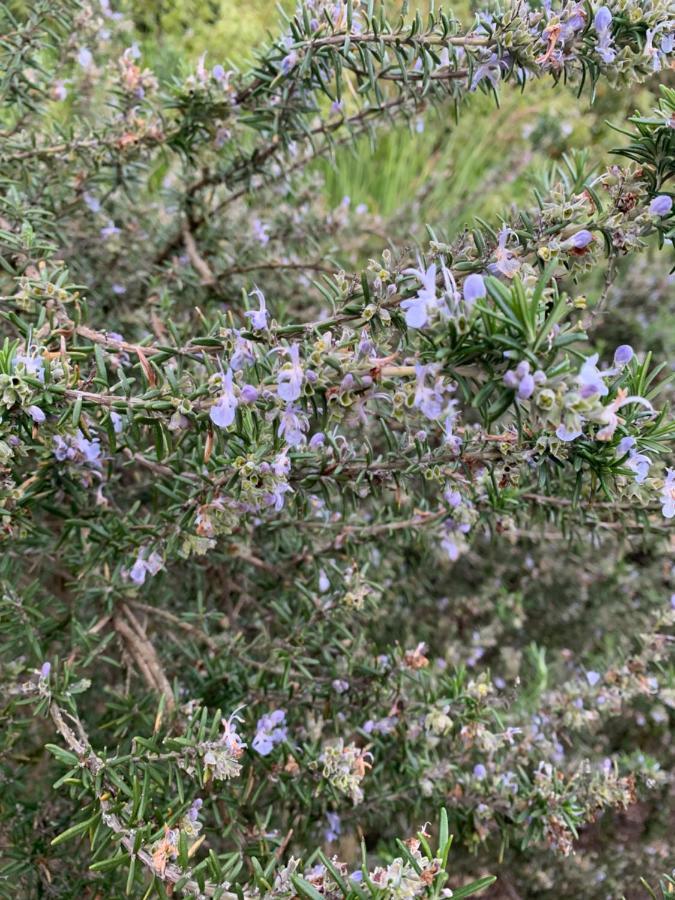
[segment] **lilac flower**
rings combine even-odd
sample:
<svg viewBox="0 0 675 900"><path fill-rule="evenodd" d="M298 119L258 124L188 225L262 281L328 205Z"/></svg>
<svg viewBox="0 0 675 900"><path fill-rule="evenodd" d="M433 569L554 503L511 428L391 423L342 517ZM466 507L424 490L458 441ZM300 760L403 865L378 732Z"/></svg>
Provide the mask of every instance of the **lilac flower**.
<svg viewBox="0 0 675 900"><path fill-rule="evenodd" d="M292 487L286 482L280 481L272 489L264 495L264 501L267 505L272 507L277 513L283 509L285 502L285 494L293 491Z"/></svg>
<svg viewBox="0 0 675 900"><path fill-rule="evenodd" d="M666 473L666 478L661 493L662 513L665 518L669 519L675 517L675 469L669 468Z"/></svg>
<svg viewBox="0 0 675 900"><path fill-rule="evenodd" d="M68 94L68 90L64 81L58 79L54 84L52 90L52 97L56 100L62 102L67 98Z"/></svg>
<svg viewBox="0 0 675 900"><path fill-rule="evenodd" d="M272 466L272 470L276 477L283 478L289 474L291 469L291 463L288 457L288 450L285 450L278 454L273 461Z"/></svg>
<svg viewBox="0 0 675 900"><path fill-rule="evenodd" d="M219 427L226 428L230 426L233 422L238 404L238 400L234 393L233 378L232 370L229 367L224 377L222 385L223 389L220 397L212 407L209 412L209 416L212 422Z"/></svg>
<svg viewBox="0 0 675 900"><path fill-rule="evenodd" d="M110 419L112 423L114 432L119 435L123 431L124 423L122 417L117 413L111 410L110 415Z"/></svg>
<svg viewBox="0 0 675 900"><path fill-rule="evenodd" d="M436 264L432 264L425 270L411 268L404 270L403 274L416 276L421 285L415 297L404 300L401 304L401 308L405 311L406 324L412 328L423 328L435 311L440 309L436 285L436 278L437 268Z"/></svg>
<svg viewBox="0 0 675 900"><path fill-rule="evenodd" d="M586 678L590 686L593 687L599 682L602 676L597 672L592 670L586 672Z"/></svg>
<svg viewBox="0 0 675 900"><path fill-rule="evenodd" d="M482 780L486 778L487 774L487 770L484 765L479 763L474 766L473 770L473 774L476 779Z"/></svg>
<svg viewBox="0 0 675 900"><path fill-rule="evenodd" d="M431 388L426 383L427 375L436 375L439 367L433 364L423 365L418 363L415 365L416 383L413 405L420 409L425 416L432 420L437 420L442 415L444 407L444 396L445 386L439 377Z"/></svg>
<svg viewBox="0 0 675 900"><path fill-rule="evenodd" d="M193 823L197 822L203 802L200 798L196 798L193 802L190 808L187 813L187 818Z"/></svg>
<svg viewBox="0 0 675 900"><path fill-rule="evenodd" d="M539 370L533 374L530 371L530 365L528 361L522 360L518 365L515 370L510 370L506 372L503 378L504 385L516 391L518 399L523 400L527 400L533 395L536 385L545 379L544 373Z"/></svg>
<svg viewBox="0 0 675 900"><path fill-rule="evenodd" d="M269 242L270 238L267 232L269 227L258 218L254 218L251 223L252 233L255 239L263 246Z"/></svg>
<svg viewBox="0 0 675 900"><path fill-rule="evenodd" d="M234 350L230 361L230 365L233 371L238 371L253 363L255 358L251 341L242 337L239 331L235 329L234 332L235 341Z"/></svg>
<svg viewBox="0 0 675 900"><path fill-rule="evenodd" d="M256 732L252 742L252 748L262 756L266 756L270 754L276 745L287 739L287 727L285 724L286 712L283 710L275 710L270 713L264 715L257 721Z"/></svg>
<svg viewBox="0 0 675 900"><path fill-rule="evenodd" d="M643 484L648 476L651 465L651 461L646 455L633 450L630 455L628 460L625 465L634 472L636 484Z"/></svg>
<svg viewBox="0 0 675 900"><path fill-rule="evenodd" d="M155 552L151 552L146 558L147 548L141 548L134 564L128 574L132 581L139 586L143 584L148 574L153 575L157 574L163 566L163 561L160 555Z"/></svg>
<svg viewBox="0 0 675 900"><path fill-rule="evenodd" d="M643 52L651 62L652 71L657 73L668 66L668 55L673 52L675 45L675 37L673 33L663 35L659 47L654 46L654 39L661 30L662 26L669 27L665 22L653 29L647 29L645 43Z"/></svg>
<svg viewBox="0 0 675 900"><path fill-rule="evenodd" d="M54 455L60 461L68 460L95 468L101 468L101 449L100 442L96 439L88 440L79 429L75 435L54 436Z"/></svg>
<svg viewBox="0 0 675 900"><path fill-rule="evenodd" d="M579 428L568 428L562 423L556 428L556 436L561 440L565 442L569 442L573 441L582 435L583 433Z"/></svg>
<svg viewBox="0 0 675 900"><path fill-rule="evenodd" d="M597 32L603 32L609 30L612 24L612 15L610 10L606 6L602 6L597 11L594 18L594 27Z"/></svg>
<svg viewBox="0 0 675 900"><path fill-rule="evenodd" d="M327 843L331 843L337 840L341 834L342 830L340 817L338 813L327 811L326 814L327 826L324 831L324 837Z"/></svg>
<svg viewBox="0 0 675 900"><path fill-rule="evenodd" d="M330 588L330 582L324 570L320 568L319 575L318 584L318 588L320 593L326 593Z"/></svg>
<svg viewBox="0 0 675 900"><path fill-rule="evenodd" d="M99 200L88 192L86 190L82 196L85 204L92 213L96 214L101 211L101 205Z"/></svg>
<svg viewBox="0 0 675 900"><path fill-rule="evenodd" d="M582 397L588 398L597 394L600 397L606 396L609 392L608 387L604 384L604 379L615 374L614 370L608 370L601 373L597 367L598 354L594 354L586 359L579 372L578 379L580 384Z"/></svg>
<svg viewBox="0 0 675 900"><path fill-rule="evenodd" d="M649 206L649 213L659 217L664 217L669 215L673 206L673 201L671 197L667 195L659 195L654 197Z"/></svg>
<svg viewBox="0 0 675 900"><path fill-rule="evenodd" d="M37 355L33 348L28 348L27 354L17 353L13 359L13 366L15 369L17 365L22 365L26 374L33 377L44 384L45 373L44 362L41 356Z"/></svg>
<svg viewBox="0 0 675 900"><path fill-rule="evenodd" d="M617 446L616 451L617 456L621 457L627 453L633 448L634 448L636 443L635 439L631 435L623 437Z"/></svg>
<svg viewBox="0 0 675 900"><path fill-rule="evenodd" d="M475 91L478 85L483 79L487 79L495 90L499 86L504 60L500 60L496 53L492 53L489 57L476 67L473 76L470 87L471 92Z"/></svg>
<svg viewBox="0 0 675 900"><path fill-rule="evenodd" d="M41 424L45 421L46 417L44 412L38 407L34 405L30 405L27 410L28 413L36 424Z"/></svg>
<svg viewBox="0 0 675 900"><path fill-rule="evenodd" d="M322 432L316 432L312 437L309 442L308 447L313 450L319 449L324 446L325 442L325 434Z"/></svg>
<svg viewBox="0 0 675 900"><path fill-rule="evenodd" d="M363 730L368 734L374 734L387 735L393 733L397 726L399 721L397 716L388 716L375 721L371 720L366 721L363 726Z"/></svg>
<svg viewBox="0 0 675 900"><path fill-rule="evenodd" d="M279 371L277 376L278 394L279 398L289 403L293 402L301 396L304 373L299 357L299 348L297 344L292 344L287 351L290 357L290 363L286 363Z"/></svg>
<svg viewBox="0 0 675 900"><path fill-rule="evenodd" d="M42 665L40 671L40 677L46 680L49 676L51 671L51 664L49 661L45 661Z"/></svg>
<svg viewBox="0 0 675 900"><path fill-rule="evenodd" d="M259 390L254 386L249 384L245 384L241 387L239 399L241 403L249 405L255 403L259 397Z"/></svg>
<svg viewBox="0 0 675 900"><path fill-rule="evenodd" d="M605 5L598 9L594 18L594 27L598 36L597 49L598 54L605 64L611 64L614 60L616 56L616 52L613 46L611 29L612 23L612 16L611 12Z"/></svg>
<svg viewBox="0 0 675 900"><path fill-rule="evenodd" d="M616 348L614 355L614 366L624 366L631 362L632 357L633 359L634 351L630 345L621 345Z"/></svg>
<svg viewBox="0 0 675 900"><path fill-rule="evenodd" d="M291 447L299 446L305 442L305 434L308 429L309 425L307 418L299 407L289 402L281 413L279 427L277 432L279 437L283 437L287 444Z"/></svg>
<svg viewBox="0 0 675 900"><path fill-rule="evenodd" d="M590 230L584 229L577 232L564 242L564 246L571 247L577 249L584 249L595 240Z"/></svg>
<svg viewBox="0 0 675 900"><path fill-rule="evenodd" d="M292 50L282 59L281 64L281 69L284 74L288 74L293 68L297 63L298 59L298 55L296 51Z"/></svg>
<svg viewBox="0 0 675 900"><path fill-rule="evenodd" d="M81 47L78 52L77 57L77 62L83 69L88 70L93 66L93 57L91 51L85 47Z"/></svg>
<svg viewBox="0 0 675 900"><path fill-rule="evenodd" d="M212 70L212 75L215 80L220 83L224 82L226 79L226 73L224 67L220 64L216 64Z"/></svg>
<svg viewBox="0 0 675 900"><path fill-rule="evenodd" d="M100 235L105 241L109 238L113 237L121 233L120 229L111 221L107 225L100 229Z"/></svg>
<svg viewBox="0 0 675 900"><path fill-rule="evenodd" d="M462 287L464 300L467 305L471 307L475 301L486 297L486 287L482 275L475 273L471 273L465 280Z"/></svg>
<svg viewBox="0 0 675 900"><path fill-rule="evenodd" d="M264 330L268 327L267 316L266 303L264 295L260 289L255 287L249 296L256 296L259 303L259 309L245 312L245 316L251 320L252 327L256 330Z"/></svg>

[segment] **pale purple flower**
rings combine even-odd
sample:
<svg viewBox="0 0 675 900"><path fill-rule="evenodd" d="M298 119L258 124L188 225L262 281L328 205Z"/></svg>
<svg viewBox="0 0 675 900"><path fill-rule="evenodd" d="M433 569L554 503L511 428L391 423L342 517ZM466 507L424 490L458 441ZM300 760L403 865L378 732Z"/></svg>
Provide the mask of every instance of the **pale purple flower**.
<svg viewBox="0 0 675 900"><path fill-rule="evenodd" d="M586 672L586 678L589 685L593 687L599 682L601 678L601 674L595 671L591 670Z"/></svg>
<svg viewBox="0 0 675 900"><path fill-rule="evenodd" d="M45 421L46 417L44 412L38 407L34 405L30 405L27 410L28 413L36 424L41 424Z"/></svg>
<svg viewBox="0 0 675 900"><path fill-rule="evenodd" d="M332 689L338 694L346 693L349 689L349 683L342 679L334 679L331 683Z"/></svg>
<svg viewBox="0 0 675 900"><path fill-rule="evenodd" d="M92 67L93 63L93 57L91 51L85 47L81 47L78 52L77 57L77 62L83 69L88 70Z"/></svg>
<svg viewBox="0 0 675 900"><path fill-rule="evenodd" d="M13 366L15 367L19 364L23 365L26 374L33 377L44 384L45 373L44 364L42 357L33 352L33 348L29 348L27 354L17 353L13 359Z"/></svg>
<svg viewBox="0 0 675 900"><path fill-rule="evenodd" d="M279 398L289 403L293 402L301 396L304 377L304 371L300 362L299 353L299 348L297 344L292 344L287 352L290 357L290 363L286 363L279 371L277 376L278 394Z"/></svg>
<svg viewBox="0 0 675 900"><path fill-rule="evenodd" d="M272 489L264 495L264 501L267 505L272 507L277 512L281 511L284 507L286 494L293 491L292 487L286 482L280 481Z"/></svg>
<svg viewBox="0 0 675 900"><path fill-rule="evenodd" d="M342 830L340 817L338 813L327 811L326 814L327 826L324 831L324 837L327 843L331 843L337 840L341 834Z"/></svg>
<svg viewBox="0 0 675 900"><path fill-rule="evenodd" d="M661 195L654 197L650 204L649 209L650 214L661 217L664 217L670 214L673 206L673 201L671 197L667 195Z"/></svg>
<svg viewBox="0 0 675 900"><path fill-rule="evenodd" d="M612 24L612 16L611 12L607 6L601 6L597 11L594 18L594 27L597 32L603 32L609 30Z"/></svg>
<svg viewBox="0 0 675 900"><path fill-rule="evenodd" d="M483 79L487 79L495 90L498 86L500 81L504 60L500 60L496 53L492 53L487 59L475 68L470 87L470 91L475 91L478 85Z"/></svg>
<svg viewBox="0 0 675 900"><path fill-rule="evenodd" d="M582 229L574 234L565 242L565 246L572 247L576 249L585 249L594 239L592 233L586 229Z"/></svg>
<svg viewBox="0 0 675 900"><path fill-rule="evenodd" d="M162 558L157 552L153 552L148 555L146 548L141 548L138 553L137 558L134 564L128 574L132 581L139 586L143 584L148 574L153 575L157 574L164 565Z"/></svg>
<svg viewBox="0 0 675 900"><path fill-rule="evenodd" d="M92 213L96 214L101 211L101 205L99 200L89 192L85 191L82 196L85 204Z"/></svg>
<svg viewBox="0 0 675 900"><path fill-rule="evenodd" d="M40 674L41 678L46 679L49 677L51 670L51 664L49 661L45 661L42 665L40 670Z"/></svg>
<svg viewBox="0 0 675 900"><path fill-rule="evenodd" d="M623 456L635 447L636 443L635 438L629 435L624 437L623 437L617 446L616 451L617 456Z"/></svg>
<svg viewBox="0 0 675 900"><path fill-rule="evenodd" d="M232 370L229 367L223 379L221 395L209 411L209 416L212 422L219 427L223 428L227 428L234 422L238 401L234 391Z"/></svg>
<svg viewBox="0 0 675 900"><path fill-rule="evenodd" d="M530 371L530 363L526 360L522 360L517 366L515 370L508 370L503 377L503 382L507 387L516 391L518 399L523 400L527 400L533 395L536 385L546 378L544 373L539 370L533 374Z"/></svg>
<svg viewBox="0 0 675 900"><path fill-rule="evenodd" d="M296 51L292 50L282 59L281 64L281 69L284 74L288 74L294 67L297 63L298 59L298 55Z"/></svg>
<svg viewBox="0 0 675 900"><path fill-rule="evenodd" d="M285 724L286 712L283 710L276 710L264 715L257 721L256 732L252 742L252 748L262 756L266 756L270 754L276 745L287 739L287 727Z"/></svg>
<svg viewBox="0 0 675 900"><path fill-rule="evenodd" d="M633 359L634 351L630 345L621 345L616 348L614 355L614 366L624 366L631 362L632 357Z"/></svg>
<svg viewBox="0 0 675 900"><path fill-rule="evenodd" d="M318 586L320 593L326 593L330 588L330 582L324 570L320 569L319 573Z"/></svg>
<svg viewBox="0 0 675 900"><path fill-rule="evenodd" d="M378 720L369 720L364 723L363 730L368 734L374 734L387 735L393 733L397 726L399 721L397 716L388 716Z"/></svg>
<svg viewBox="0 0 675 900"><path fill-rule="evenodd" d="M413 405L420 409L427 418L434 420L440 418L444 409L444 395L445 387L441 379L436 379L432 387L426 384L427 375L435 376L439 367L432 364L424 365L418 363L415 365L416 383Z"/></svg>
<svg viewBox="0 0 675 900"><path fill-rule="evenodd" d="M487 770L484 765L479 763L474 766L473 770L473 774L476 779L482 780L486 778L487 774Z"/></svg>
<svg viewBox="0 0 675 900"><path fill-rule="evenodd" d="M289 447L294 447L299 446L305 442L305 434L308 429L309 425L307 418L299 407L289 402L281 413L277 435L284 438Z"/></svg>
<svg viewBox="0 0 675 900"><path fill-rule="evenodd" d="M241 336L241 333L235 329L234 331L235 341L234 352L229 363L233 371L238 371L253 363L255 358L251 341Z"/></svg>
<svg viewBox="0 0 675 900"><path fill-rule="evenodd" d="M193 823L197 822L199 817L200 812L203 802L200 798L196 798L193 802L190 808L187 813L187 818Z"/></svg>
<svg viewBox="0 0 675 900"><path fill-rule="evenodd" d="M239 399L241 403L249 405L256 402L259 397L259 390L254 386L249 384L245 384L241 387Z"/></svg>
<svg viewBox="0 0 675 900"><path fill-rule="evenodd" d="M599 358L599 354L594 354L586 359L579 372L578 378L581 390L582 397L587 398L597 394L600 397L606 396L610 392L604 381L604 379L617 373L612 370L608 370L601 372L597 367L597 363Z"/></svg>
<svg viewBox="0 0 675 900"><path fill-rule="evenodd" d="M635 473L635 482L638 484L643 484L648 476L651 465L651 461L646 455L634 450L630 453L629 460L625 463L627 467Z"/></svg>
<svg viewBox="0 0 675 900"><path fill-rule="evenodd" d="M312 437L309 442L308 447L313 450L319 449L324 446L325 442L325 434L322 432L316 432Z"/></svg>
<svg viewBox="0 0 675 900"><path fill-rule="evenodd" d="M486 286L482 275L475 273L471 273L465 280L462 287L464 299L468 306L472 306L475 301L486 297Z"/></svg>
<svg viewBox="0 0 675 900"><path fill-rule="evenodd" d="M105 240L115 236L121 233L120 229L111 221L107 225L100 229L100 236Z"/></svg>
<svg viewBox="0 0 675 900"><path fill-rule="evenodd" d="M556 428L556 436L561 440L565 442L569 442L573 441L582 435L583 433L579 428L568 428L562 423Z"/></svg>
<svg viewBox="0 0 675 900"><path fill-rule="evenodd" d="M609 64L613 62L616 56L616 52L613 46L611 29L612 21L612 16L611 12L605 5L598 9L594 18L594 27L598 37L597 50L598 54L605 63Z"/></svg>
<svg viewBox="0 0 675 900"><path fill-rule="evenodd" d="M245 312L245 316L251 320L252 327L257 330L265 330L268 325L266 303L264 295L260 289L255 287L249 296L256 296L259 303L259 309Z"/></svg>
<svg viewBox="0 0 675 900"><path fill-rule="evenodd" d="M218 82L223 83L226 79L226 73L224 67L220 64L216 64L212 70L212 75L214 79Z"/></svg>
<svg viewBox="0 0 675 900"><path fill-rule="evenodd" d="M665 518L669 519L675 517L675 469L669 468L666 473L666 478L661 493L662 513Z"/></svg>
<svg viewBox="0 0 675 900"><path fill-rule="evenodd" d="M421 286L415 297L404 300L401 304L401 308L405 311L406 324L412 328L422 328L427 324L430 318L436 310L442 310L437 293L436 283L437 265L432 263L426 270L419 268L409 268L404 270L403 274L416 276Z"/></svg>
<svg viewBox="0 0 675 900"><path fill-rule="evenodd" d="M251 225L252 233L255 239L263 246L269 242L270 238L268 232L268 226L258 218L253 218Z"/></svg>

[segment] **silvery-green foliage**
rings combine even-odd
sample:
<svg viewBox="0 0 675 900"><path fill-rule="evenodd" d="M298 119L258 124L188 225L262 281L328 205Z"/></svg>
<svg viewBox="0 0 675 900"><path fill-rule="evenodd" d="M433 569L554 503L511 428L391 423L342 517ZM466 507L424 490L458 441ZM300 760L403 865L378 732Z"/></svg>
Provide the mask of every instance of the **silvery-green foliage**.
<svg viewBox="0 0 675 900"><path fill-rule="evenodd" d="M106 2L38 0L2 9L0 463L3 773L1 890L8 896L359 898L462 897L491 886L496 869L532 897L574 882L574 869L554 868L578 849L600 816L655 805L673 789L667 731L675 702L672 668L673 577L666 549L675 502L667 336L649 335L648 311L671 298L675 92L659 81L672 66L673 8L670 2L506 3L463 24L443 12L392 20L371 3L307 1L252 63L238 70L200 57L162 81L146 66L123 15ZM613 159L568 154L544 173L528 207L447 235L430 224L424 246L388 242L386 222L348 200L328 210L315 161L361 135L434 108L461 116L471 93L525 89L536 78L591 99L598 85L654 87L653 108L631 118ZM610 852L597 880L616 877ZM649 293L638 312L634 292Z"/></svg>

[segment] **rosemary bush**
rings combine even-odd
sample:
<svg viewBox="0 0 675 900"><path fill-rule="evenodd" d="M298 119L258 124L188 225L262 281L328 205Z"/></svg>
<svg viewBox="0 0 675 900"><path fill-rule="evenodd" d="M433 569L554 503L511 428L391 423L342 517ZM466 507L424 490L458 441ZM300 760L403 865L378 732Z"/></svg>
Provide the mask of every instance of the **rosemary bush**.
<svg viewBox="0 0 675 900"><path fill-rule="evenodd" d="M0 377L2 769L0 891L7 897L401 898L666 896L673 885L670 725L675 707L675 588L667 527L675 512L670 381L675 95L668 83L674 43L673 0L505 3L462 23L446 12L392 18L372 2L306 0L248 66L194 59L169 74L145 67L129 21L105 0L10 0L2 5L0 196ZM326 205L325 161L365 134L375 143L392 122L463 116L474 94L497 98L539 79L588 103L599 86L652 93L651 105L617 126L617 149L610 159L571 152L542 172L528 206L453 231L429 223L425 242L399 237L419 233L418 204L404 198L388 220L348 201ZM443 197L443 179L430 175L435 197Z"/></svg>

